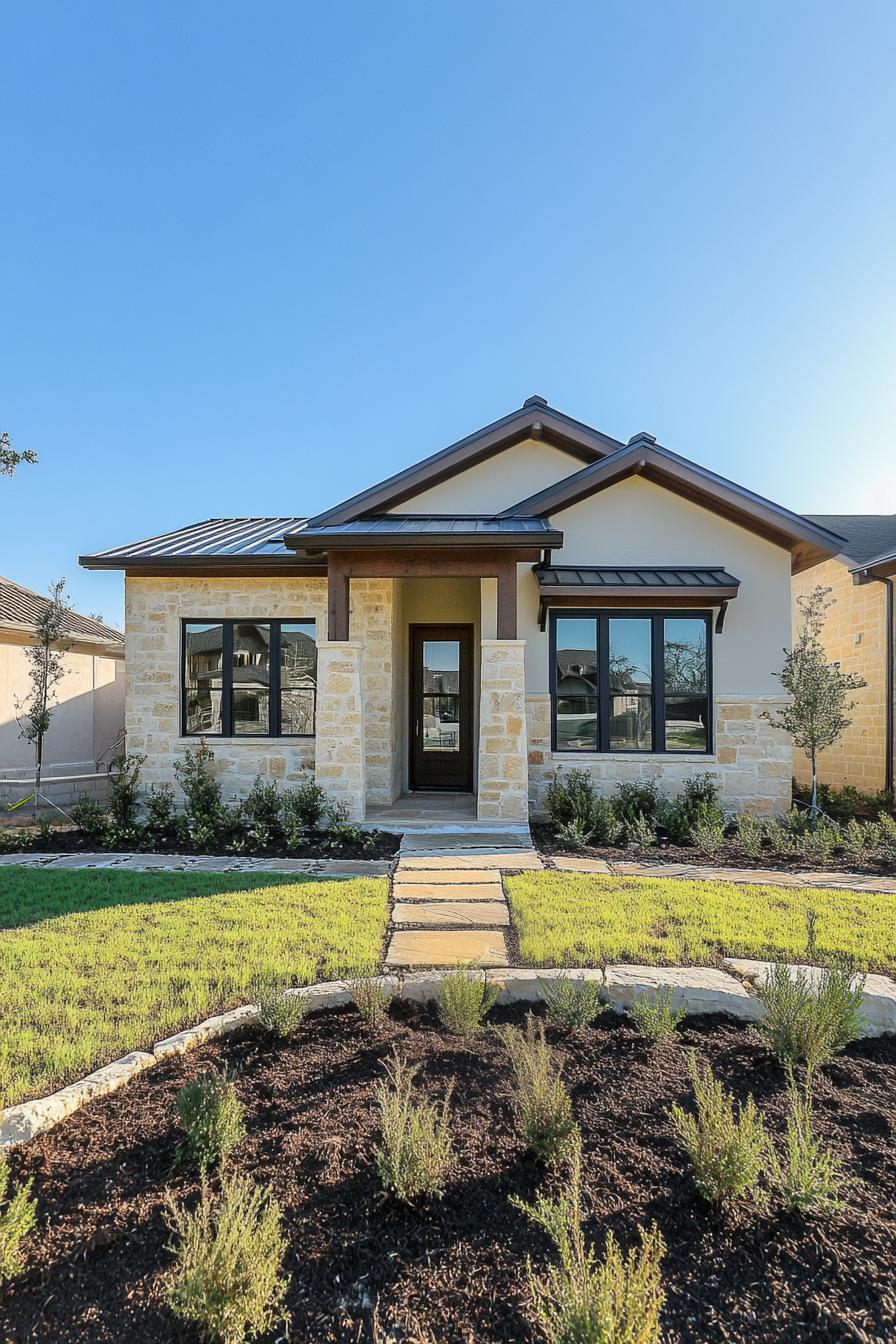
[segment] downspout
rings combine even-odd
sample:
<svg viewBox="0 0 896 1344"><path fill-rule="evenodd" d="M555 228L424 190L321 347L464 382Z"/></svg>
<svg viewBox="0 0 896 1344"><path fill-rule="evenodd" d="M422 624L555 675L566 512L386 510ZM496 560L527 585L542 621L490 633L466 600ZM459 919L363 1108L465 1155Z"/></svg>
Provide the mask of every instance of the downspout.
<svg viewBox="0 0 896 1344"><path fill-rule="evenodd" d="M885 769L885 788L891 793L894 789L894 696L896 692L896 633L894 629L894 580L890 578L870 576L886 586L886 706L885 729L886 756Z"/></svg>

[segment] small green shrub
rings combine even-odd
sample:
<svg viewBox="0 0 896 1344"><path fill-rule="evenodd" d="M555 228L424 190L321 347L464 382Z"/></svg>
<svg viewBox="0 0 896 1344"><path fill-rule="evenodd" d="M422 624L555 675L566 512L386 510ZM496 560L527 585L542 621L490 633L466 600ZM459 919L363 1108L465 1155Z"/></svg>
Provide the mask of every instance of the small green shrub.
<svg viewBox="0 0 896 1344"><path fill-rule="evenodd" d="M854 959L844 954L837 954L817 972L777 960L772 963L766 977L757 987L757 994L764 1007L764 1015L757 1026L772 1052L782 1064L804 1064L810 1072L826 1063L839 1051L861 1034L862 1022L860 1011L864 990L864 976L859 974Z"/></svg>
<svg viewBox="0 0 896 1344"><path fill-rule="evenodd" d="M607 1237L604 1260L598 1263L593 1247L586 1243L582 1224L581 1201L581 1155L578 1146L573 1154L568 1190L553 1200L539 1194L532 1205L512 1196L511 1202L546 1231L560 1259L543 1278L536 1276L529 1260L528 1279L533 1323L547 1344L661 1344L660 1320L664 1299L660 1266L665 1246L656 1227L645 1233L639 1228L640 1246L623 1255L611 1232Z"/></svg>
<svg viewBox="0 0 896 1344"><path fill-rule="evenodd" d="M820 818L815 828L807 831L799 837L798 849L800 854L811 863L828 863L836 850L842 846L842 835L838 825Z"/></svg>
<svg viewBox="0 0 896 1344"><path fill-rule="evenodd" d="M724 821L717 821L707 814L704 818L694 823L690 833L690 842L701 854L711 859L717 858L724 848L726 839L725 826Z"/></svg>
<svg viewBox="0 0 896 1344"><path fill-rule="evenodd" d="M877 843L876 848L878 857L887 864L896 864L896 821L891 815L882 812L879 818L878 825Z"/></svg>
<svg viewBox="0 0 896 1344"><path fill-rule="evenodd" d="M507 1051L515 1078L515 1108L520 1132L530 1150L546 1165L553 1165L571 1156L572 1146L579 1136L579 1129L574 1119L571 1099L562 1079L560 1066L545 1039L544 1025L529 1013L524 1031L508 1026L498 1028L497 1033Z"/></svg>
<svg viewBox="0 0 896 1344"><path fill-rule="evenodd" d="M94 800L84 793L79 801L71 810L71 819L83 834L88 842L94 844L103 844L108 839L111 821L109 814Z"/></svg>
<svg viewBox="0 0 896 1344"><path fill-rule="evenodd" d="M631 1017L640 1032L651 1041L659 1042L672 1036L686 1014L684 1009L676 1009L673 1005L674 994L671 988L666 987L659 990L654 998L644 996L634 1000L629 1011Z"/></svg>
<svg viewBox="0 0 896 1344"><path fill-rule="evenodd" d="M439 1018L443 1026L449 1031L457 1035L470 1036L477 1034L481 1029L486 1016L497 1000L498 991L488 985L486 975L469 966L458 966L443 978L439 987L437 1002Z"/></svg>
<svg viewBox="0 0 896 1344"><path fill-rule="evenodd" d="M596 792L592 777L588 771L576 768L558 769L549 782L545 797L545 803L552 828L556 831L572 823L577 823L583 831L590 832L592 828L591 818Z"/></svg>
<svg viewBox="0 0 896 1344"><path fill-rule="evenodd" d="M270 835L279 832L281 820L282 799L276 784L272 781L266 781L257 775L251 789L241 806L242 822L247 829L260 828Z"/></svg>
<svg viewBox="0 0 896 1344"><path fill-rule="evenodd" d="M846 1207L842 1195L844 1183L841 1161L813 1134L811 1089L808 1080L804 1090L797 1086L792 1070L788 1068L789 1111L786 1130L785 1159L783 1163L773 1152L771 1159L771 1181L785 1211L811 1217L830 1215L841 1211Z"/></svg>
<svg viewBox="0 0 896 1344"><path fill-rule="evenodd" d="M762 1119L750 1096L736 1111L733 1098L714 1077L709 1066L699 1066L692 1051L690 1069L697 1111L693 1116L675 1103L671 1110L671 1118L680 1141L692 1163L696 1187L703 1197L717 1205L743 1197L759 1198L759 1184L768 1160L768 1140Z"/></svg>
<svg viewBox="0 0 896 1344"><path fill-rule="evenodd" d="M376 1095L381 1115L382 1146L376 1151L377 1168L384 1187L400 1200L411 1203L420 1198L437 1198L443 1195L446 1175L453 1156L450 1132L450 1087L441 1105L412 1099L413 1081L418 1071L396 1052L385 1066L387 1078L376 1086Z"/></svg>
<svg viewBox="0 0 896 1344"><path fill-rule="evenodd" d="M166 1296L172 1312L180 1320L197 1326L205 1338L225 1344L244 1344L244 1340L255 1338L285 1321L284 1301L289 1281L281 1274L287 1243L282 1231L279 1206L266 1189L255 1187L249 1179L235 1176L223 1180L220 1197L215 1201L204 1184L200 1203L192 1213L177 1204L169 1194L167 1202L169 1226L175 1239L168 1248L177 1256L177 1264L166 1285Z"/></svg>
<svg viewBox="0 0 896 1344"><path fill-rule="evenodd" d="M173 790L170 784L152 785L146 803L146 828L154 837L167 838L176 830L176 822Z"/></svg>
<svg viewBox="0 0 896 1344"><path fill-rule="evenodd" d="M873 856L877 846L879 837L879 826L873 821L864 824L853 818L847 823L842 832L842 843L844 851L850 860L860 863L866 862Z"/></svg>
<svg viewBox="0 0 896 1344"><path fill-rule="evenodd" d="M285 828L297 829L301 831L314 831L319 829L326 814L328 803L327 793L310 777L284 792L282 799L283 822Z"/></svg>
<svg viewBox="0 0 896 1344"><path fill-rule="evenodd" d="M375 977L366 977L349 981L349 987L354 1005L371 1028L378 1029L388 1016L394 991Z"/></svg>
<svg viewBox="0 0 896 1344"><path fill-rule="evenodd" d="M213 844L219 823L221 806L220 787L214 769L214 753L201 738L197 748L185 747L182 760L175 762L174 771L185 797L185 812L191 829Z"/></svg>
<svg viewBox="0 0 896 1344"><path fill-rule="evenodd" d="M599 982L582 978L574 979L564 975L555 979L539 981L540 995L552 1023L561 1030L571 1032L584 1028L607 1008L601 1000L601 986Z"/></svg>
<svg viewBox="0 0 896 1344"><path fill-rule="evenodd" d="M699 827L720 827L724 833L724 817L719 804L720 795L718 786L709 774L698 774L687 779L679 796L672 801L660 804L658 808L658 818L674 844L685 846L692 843L695 829Z"/></svg>
<svg viewBox="0 0 896 1344"><path fill-rule="evenodd" d="M557 839L560 844L574 852L578 852L585 848L590 841L593 833L591 829L585 827L579 820L572 820L558 826L555 833Z"/></svg>
<svg viewBox="0 0 896 1344"><path fill-rule="evenodd" d="M624 781L618 785L612 800L613 811L622 828L623 835L629 839L634 829L643 830L643 821L647 821L654 833L661 808L661 803L657 786L652 782L641 783Z"/></svg>
<svg viewBox="0 0 896 1344"><path fill-rule="evenodd" d="M763 855L767 829L763 822L757 819L747 812L737 814L735 821L738 839L742 852L749 858L758 858Z"/></svg>
<svg viewBox="0 0 896 1344"><path fill-rule="evenodd" d="M31 1197L32 1181L28 1180L17 1188L13 1194L9 1192L10 1181L8 1164L0 1157L0 1287L21 1270L23 1262L21 1251L23 1241L36 1224L37 1204Z"/></svg>
<svg viewBox="0 0 896 1344"><path fill-rule="evenodd" d="M849 785L839 788L820 782L817 787L817 804L821 811L836 822L846 823L853 819L875 820L882 814L892 814L894 809L893 793L884 790L874 793L864 793ZM811 801L811 785L798 783L793 780L793 799L808 806Z"/></svg>
<svg viewBox="0 0 896 1344"><path fill-rule="evenodd" d="M636 814L632 820L623 824L623 835L626 843L637 851L649 848L656 844L657 838L655 823L645 814Z"/></svg>
<svg viewBox="0 0 896 1344"><path fill-rule="evenodd" d="M177 1094L176 1103L179 1117L186 1131L186 1139L179 1157L204 1171L217 1163L225 1164L229 1156L245 1135L242 1110L232 1078L227 1071L209 1070L184 1085Z"/></svg>
<svg viewBox="0 0 896 1344"><path fill-rule="evenodd" d="M140 780L141 768L147 758L143 753L127 753L113 758L110 763L110 794L109 809L113 823L117 829L122 830L133 827L136 821L140 795Z"/></svg>
<svg viewBox="0 0 896 1344"><path fill-rule="evenodd" d="M259 1010L259 1022L263 1029L274 1036L285 1038L292 1034L299 1026L307 1015L311 1002L306 996L287 992L284 985L268 981L259 983L252 993Z"/></svg>
<svg viewBox="0 0 896 1344"><path fill-rule="evenodd" d="M8 827L0 825L0 854L9 853L17 853L29 848L33 840L33 835L29 830L18 827Z"/></svg>

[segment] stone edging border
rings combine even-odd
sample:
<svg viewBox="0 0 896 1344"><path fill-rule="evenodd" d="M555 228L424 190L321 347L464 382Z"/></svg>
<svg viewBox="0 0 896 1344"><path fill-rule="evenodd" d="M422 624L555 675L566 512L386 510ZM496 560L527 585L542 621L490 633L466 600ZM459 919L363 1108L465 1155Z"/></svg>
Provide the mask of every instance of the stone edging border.
<svg viewBox="0 0 896 1344"><path fill-rule="evenodd" d="M671 989L673 1005L689 1014L724 1013L747 1022L760 1020L762 1009L754 988L769 970L768 962L736 958L725 959L725 970L713 967L657 967L634 965L609 965L605 970L572 968L492 968L482 971L488 983L498 988L498 1003L538 1001L541 981L566 977L601 982L608 1005L620 1014L640 997L654 997L662 990ZM152 1052L133 1051L49 1096L15 1105L0 1112L0 1150L30 1141L50 1129L90 1101L112 1093L139 1074L171 1056L182 1054L212 1039L228 1035L257 1021L258 1006L250 1004L211 1018L154 1044ZM863 1010L866 1019L864 1036L876 1036L896 1031L896 982L883 975L866 976ZM410 1001L423 1002L436 996L439 984L451 969L375 976L378 983ZM351 1001L351 989L343 980L290 989L285 993L311 999L311 1012L344 1005ZM818 968L809 968L813 975L821 974Z"/></svg>

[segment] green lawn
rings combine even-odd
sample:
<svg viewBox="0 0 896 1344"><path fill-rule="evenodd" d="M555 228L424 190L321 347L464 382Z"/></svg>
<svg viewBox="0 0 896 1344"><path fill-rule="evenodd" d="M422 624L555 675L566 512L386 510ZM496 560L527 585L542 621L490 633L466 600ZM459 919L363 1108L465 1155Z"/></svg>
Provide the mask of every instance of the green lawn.
<svg viewBox="0 0 896 1344"><path fill-rule="evenodd" d="M610 877L551 872L531 872L508 878L506 885L523 963L533 966L596 966L610 961L649 964L716 963L721 955L765 957L776 951L806 961L806 920L809 909L817 912L816 944L821 952L840 950L854 953L872 970L892 971L896 965L896 897L838 890L738 885L714 881Z"/></svg>
<svg viewBox="0 0 896 1344"><path fill-rule="evenodd" d="M44 1094L133 1049L142 1048L213 1013L245 1002L255 974L277 974L297 984L373 969L380 957L388 918L388 887L385 879L320 880L272 875L163 873L158 874L0 869L0 1105Z"/></svg>

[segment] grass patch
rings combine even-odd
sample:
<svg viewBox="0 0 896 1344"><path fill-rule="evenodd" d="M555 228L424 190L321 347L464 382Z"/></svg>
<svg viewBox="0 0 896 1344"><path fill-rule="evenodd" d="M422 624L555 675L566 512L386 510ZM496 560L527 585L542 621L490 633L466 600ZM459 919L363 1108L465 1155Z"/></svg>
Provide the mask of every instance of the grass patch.
<svg viewBox="0 0 896 1344"><path fill-rule="evenodd" d="M143 1048L210 1015L252 1000L252 986L259 976L293 984L371 973L380 958L389 910L386 879L362 878L327 880L273 875L1 870L0 878L0 1106L42 1095L133 1049Z"/></svg>
<svg viewBox="0 0 896 1344"><path fill-rule="evenodd" d="M610 961L649 964L713 964L722 954L767 958L774 953L805 961L807 912L817 911L817 953L850 953L873 970L892 971L896 963L896 896L831 889L793 888L665 878L620 878L552 872L533 872L507 878L506 887L523 963L532 966L597 966Z"/></svg>

